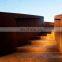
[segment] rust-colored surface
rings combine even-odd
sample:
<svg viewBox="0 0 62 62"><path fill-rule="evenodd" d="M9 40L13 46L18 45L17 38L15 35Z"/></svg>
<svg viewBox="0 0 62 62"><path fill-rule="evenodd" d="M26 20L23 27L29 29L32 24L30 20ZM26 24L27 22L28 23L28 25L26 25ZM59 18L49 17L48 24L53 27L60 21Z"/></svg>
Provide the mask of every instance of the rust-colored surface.
<svg viewBox="0 0 62 62"><path fill-rule="evenodd" d="M54 27L56 32L55 33L55 38L57 42L57 44L59 48L61 53L62 53L62 15L56 15L54 20L55 24L54 22Z"/></svg>
<svg viewBox="0 0 62 62"><path fill-rule="evenodd" d="M0 12L0 27L38 27L42 26L43 22L43 16L36 16L32 15L20 14L10 13ZM28 33L24 32L26 33L14 32L3 32L5 33L1 32L0 33L0 50L2 54L4 54L14 50L15 49L17 44L15 44L19 41L22 42L26 41L24 42L27 43L27 40L31 39L32 37L37 35L37 33L35 33L35 34L31 32L30 33L26 32ZM21 19L21 20L20 21L20 19ZM19 23L18 24L18 22L19 22ZM21 22L21 23L20 24L20 22ZM17 42L16 43L16 41L17 41Z"/></svg>
<svg viewBox="0 0 62 62"><path fill-rule="evenodd" d="M14 50L15 52L16 42L16 33L14 32L0 32L0 55L2 55L13 52ZM15 27L16 26L16 22L15 22L13 18L12 20L12 17L7 14L0 13L0 27L3 27L1 28L6 27Z"/></svg>
<svg viewBox="0 0 62 62"><path fill-rule="evenodd" d="M43 27L44 25L43 24L44 23L44 17L43 16L36 16L36 15L27 15L28 14L4 13L4 12L0 12L0 27ZM45 32L43 34L42 29L40 33L39 32L33 33L33 32L23 32L23 33L22 32L4 32L4 33L3 32L0 32L0 50L3 55L2 51L6 51L4 52L4 55L5 53L10 52L12 51L15 50L16 47L17 46L17 42L20 42L20 46L26 44L28 42L29 43L29 41L28 40L31 40L36 37L35 36L41 36L41 35L44 36L45 35L46 36L47 32L46 33ZM47 23L45 24L46 27L48 25L48 26L51 26L49 25L50 23ZM52 25L51 25L52 26Z"/></svg>

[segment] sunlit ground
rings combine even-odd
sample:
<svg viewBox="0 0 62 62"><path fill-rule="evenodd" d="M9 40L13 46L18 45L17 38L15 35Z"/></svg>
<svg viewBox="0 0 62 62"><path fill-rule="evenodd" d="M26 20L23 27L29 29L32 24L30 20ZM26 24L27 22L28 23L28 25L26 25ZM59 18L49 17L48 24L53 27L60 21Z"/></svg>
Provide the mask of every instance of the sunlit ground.
<svg viewBox="0 0 62 62"><path fill-rule="evenodd" d="M27 49L31 52L39 52L43 53L44 52L48 52L48 50L47 49L51 47L56 46L55 35L54 37L54 32L52 30L51 34L47 34L47 36L43 36L43 38L41 35L41 40L36 40L32 41L32 43L31 48Z"/></svg>
<svg viewBox="0 0 62 62"><path fill-rule="evenodd" d="M23 49L24 47L25 52L27 52L27 54L22 57L25 57L25 61L36 62L57 62L62 61L62 60L59 60L58 56L59 56L57 52L58 52L57 44L56 44L54 32L52 30L51 34L47 34L47 36L41 36L41 39L39 40L34 40L32 41L32 45L23 47L23 48L19 47L19 49ZM54 58L55 55L56 58ZM34 59L33 57L34 55ZM28 53L29 53L29 54L28 55ZM52 56L51 57L51 55L52 55ZM49 56L49 57L48 58L48 56Z"/></svg>

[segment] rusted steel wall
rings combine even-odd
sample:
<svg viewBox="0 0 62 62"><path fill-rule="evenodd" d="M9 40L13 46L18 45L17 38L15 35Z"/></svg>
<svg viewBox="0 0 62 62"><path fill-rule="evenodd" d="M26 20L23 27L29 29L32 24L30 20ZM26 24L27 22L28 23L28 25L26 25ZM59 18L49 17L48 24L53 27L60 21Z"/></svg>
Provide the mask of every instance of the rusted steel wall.
<svg viewBox="0 0 62 62"><path fill-rule="evenodd" d="M20 16L16 16L15 19L17 26L18 27L23 27L27 28L28 27L30 29L29 27L31 27L32 30L33 27L37 27L38 30L38 27L43 27L44 17L42 16L30 15L28 15L24 14L26 15L20 14ZM40 28L41 32L28 32L30 31L24 32L17 32L17 39L21 44L25 42L26 43L30 44L31 43L30 40L34 40L32 39L36 37L34 36L39 36L43 34L41 29Z"/></svg>
<svg viewBox="0 0 62 62"><path fill-rule="evenodd" d="M57 42L57 46L58 46L61 52L62 52L62 15L56 15L54 19L55 24L54 22L55 32L55 38Z"/></svg>
<svg viewBox="0 0 62 62"><path fill-rule="evenodd" d="M43 16L36 16L36 15L27 15L27 14L5 13L5 12L0 12L0 27L42 27L43 26L44 18ZM0 36L2 41L1 43L1 49L2 47L4 48L3 45L6 46L6 45L9 46L10 43L11 47L14 47L15 48L16 44L19 40L21 44L21 42L27 41L25 43L29 42L27 40L31 40L32 37L39 35L39 32L36 33L33 33L33 32L24 32L23 34L22 32L4 32L4 33L0 32ZM5 44L3 44L5 42ZM5 39L3 40L3 39ZM41 33L42 34L42 33ZM5 37L6 37L6 38ZM6 41L5 41L6 40ZM16 41L17 41L17 42ZM3 43L2 42L3 42ZM10 49L10 48L9 49Z"/></svg>
<svg viewBox="0 0 62 62"><path fill-rule="evenodd" d="M0 32L0 55L2 55L13 52L15 51L16 43L16 33L14 32ZM6 27L15 27L16 25L16 23L14 19L10 16L8 14L0 13L0 27L3 27L1 28Z"/></svg>
<svg viewBox="0 0 62 62"><path fill-rule="evenodd" d="M47 33L51 33L52 30L54 30L54 22L44 22L43 27L45 27L45 31L48 31L44 33L46 33L47 36ZM48 29L50 30L47 30Z"/></svg>
<svg viewBox="0 0 62 62"><path fill-rule="evenodd" d="M43 23L44 19L43 17L30 15L29 16L27 15L23 15L26 16L21 18L21 16L19 17L17 17L16 22L18 27L26 27L24 28L28 27L29 29L29 27L34 28L32 27L37 27L38 30L38 27L43 27ZM18 40L24 40L24 39L27 40L31 40L31 38L37 35L39 35L39 32L28 32L30 31L27 32L17 33ZM42 33L42 30L41 31ZM41 33L41 35L42 35L42 34ZM21 39L21 38L22 38L23 39Z"/></svg>

